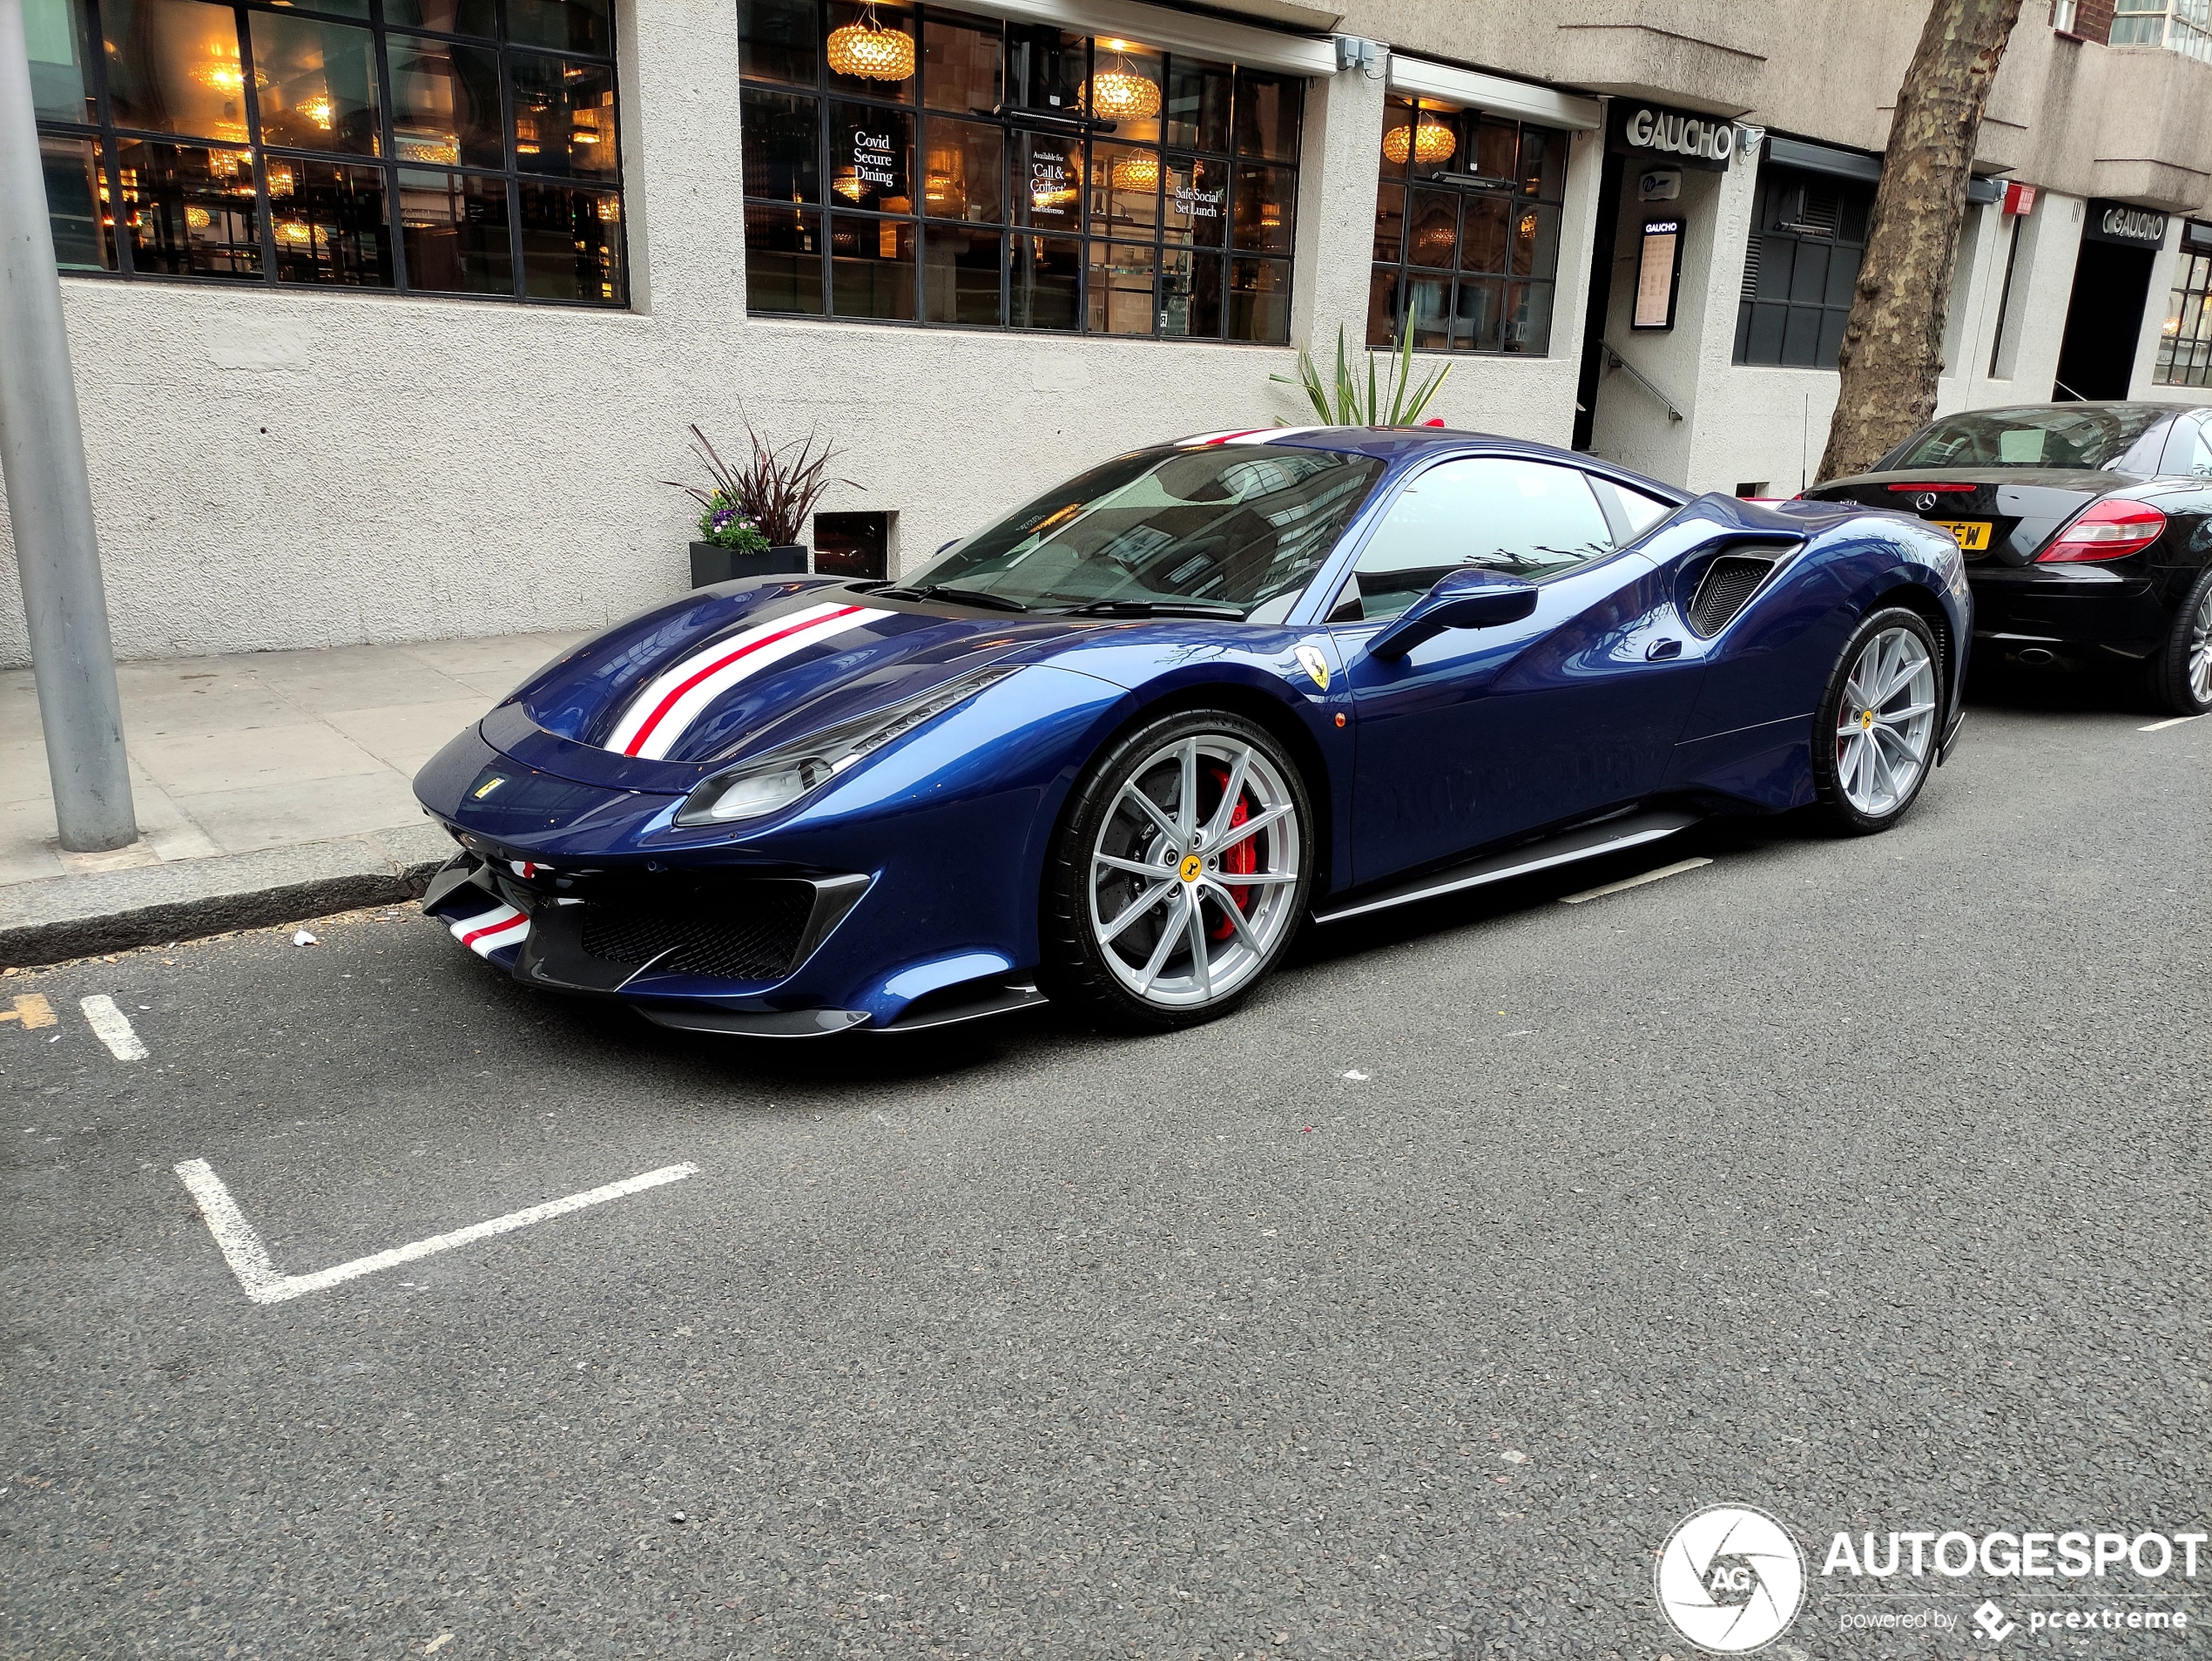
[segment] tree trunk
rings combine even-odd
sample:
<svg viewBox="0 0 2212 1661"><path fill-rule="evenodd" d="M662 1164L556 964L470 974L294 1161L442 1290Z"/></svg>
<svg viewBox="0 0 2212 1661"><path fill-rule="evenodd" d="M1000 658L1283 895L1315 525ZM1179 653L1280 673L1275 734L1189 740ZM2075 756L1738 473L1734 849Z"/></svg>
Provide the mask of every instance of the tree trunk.
<svg viewBox="0 0 2212 1661"><path fill-rule="evenodd" d="M1973 156L1989 88L2021 10L2022 0L1935 0L1898 92L1865 255L1840 350L1841 387L1818 476L1821 481L1869 469L1885 451L1931 417L1936 401L1946 321Z"/></svg>

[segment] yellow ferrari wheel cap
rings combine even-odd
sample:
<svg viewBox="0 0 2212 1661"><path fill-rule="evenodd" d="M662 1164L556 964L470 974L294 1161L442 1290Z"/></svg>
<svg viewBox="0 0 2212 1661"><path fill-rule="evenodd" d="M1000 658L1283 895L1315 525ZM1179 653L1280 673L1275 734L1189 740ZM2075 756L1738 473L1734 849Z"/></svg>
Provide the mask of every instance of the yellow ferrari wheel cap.
<svg viewBox="0 0 2212 1661"><path fill-rule="evenodd" d="M1185 883L1192 883L1197 881L1203 870L1203 861L1197 854L1192 853L1184 857L1179 869L1180 879Z"/></svg>

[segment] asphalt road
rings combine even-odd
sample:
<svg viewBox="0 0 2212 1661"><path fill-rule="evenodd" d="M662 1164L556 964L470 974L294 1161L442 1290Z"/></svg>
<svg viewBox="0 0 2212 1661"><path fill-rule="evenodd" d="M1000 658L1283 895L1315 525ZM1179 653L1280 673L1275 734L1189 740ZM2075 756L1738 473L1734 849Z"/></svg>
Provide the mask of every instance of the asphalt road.
<svg viewBox="0 0 2212 1661"><path fill-rule="evenodd" d="M410 912L330 920L312 949L266 932L0 980L0 1001L44 995L55 1024L0 1023L7 1334L0 1413L5 1652L11 1657L1690 1656L1654 1601L1654 1554L1685 1514L1716 1501L1756 1503L1792 1528L1816 1581L1782 1655L1986 1654L1975 1635L1845 1636L1820 1557L1835 1529L2202 1529L2212 1490L2206 1216L2212 719L2147 733L2132 709L1984 705L1907 824L1884 838L1835 841L1790 823L1710 827L1617 863L1319 938L1239 1017L1184 1036L1108 1040L1042 1016L929 1038L776 1047L694 1040L516 987ZM300 1274L678 1162L697 1175L283 1302L249 1303L172 1167L206 1160L286 1273ZM2074 1639L2069 1654L2202 1654L2196 1632ZM150 1053L116 1060L78 1009L111 995ZM1583 905L1562 895L1696 853L1714 863ZM1935 1580L1922 1602L1963 1612L1989 1585Z"/></svg>

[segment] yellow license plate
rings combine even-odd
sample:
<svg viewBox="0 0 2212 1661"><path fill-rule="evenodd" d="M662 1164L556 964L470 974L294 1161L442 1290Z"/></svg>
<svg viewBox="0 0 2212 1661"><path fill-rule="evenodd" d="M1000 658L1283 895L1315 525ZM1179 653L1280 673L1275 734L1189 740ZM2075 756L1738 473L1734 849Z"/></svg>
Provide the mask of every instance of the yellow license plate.
<svg viewBox="0 0 2212 1661"><path fill-rule="evenodd" d="M1930 523L1952 534L1961 550L1966 551L1986 550L1989 546L1992 526L1989 522L1932 521Z"/></svg>

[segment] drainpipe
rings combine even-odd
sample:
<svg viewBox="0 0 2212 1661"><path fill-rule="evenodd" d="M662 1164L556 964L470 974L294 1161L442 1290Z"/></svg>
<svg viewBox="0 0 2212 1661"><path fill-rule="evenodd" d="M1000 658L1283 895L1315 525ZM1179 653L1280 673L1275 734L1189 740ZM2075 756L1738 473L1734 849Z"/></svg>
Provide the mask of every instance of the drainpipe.
<svg viewBox="0 0 2212 1661"><path fill-rule="evenodd" d="M61 847L72 852L127 847L138 838L123 739L119 702L84 456L34 115L22 0L0 0L0 461L18 567Z"/></svg>

